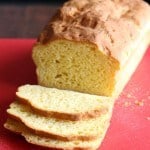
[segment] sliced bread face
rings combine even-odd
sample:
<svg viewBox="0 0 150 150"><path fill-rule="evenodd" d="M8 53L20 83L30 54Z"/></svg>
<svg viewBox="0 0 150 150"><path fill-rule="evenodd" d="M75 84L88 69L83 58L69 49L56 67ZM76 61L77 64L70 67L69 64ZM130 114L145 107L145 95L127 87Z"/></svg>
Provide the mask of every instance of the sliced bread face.
<svg viewBox="0 0 150 150"><path fill-rule="evenodd" d="M29 106L21 104L17 102L13 102L10 106L10 107L7 111L7 112L11 117L19 120L23 123L29 128L36 132L38 134L43 135L47 135L48 137L62 140L66 141L75 140L93 140L97 138L104 133L103 132L103 131L109 124L111 116L111 113L104 114L99 117L94 118L92 119L77 121L72 121L62 120L50 117L46 117L42 115L40 115L31 110L31 109Z"/></svg>
<svg viewBox="0 0 150 150"><path fill-rule="evenodd" d="M38 145L44 147L60 149L67 150L94 150L98 149L98 148L104 137L106 130L103 131L103 135L101 135L98 139L90 141L83 141L79 140L75 141L64 141L48 138L49 137L40 136L34 133L22 123L13 119L8 118L7 122L4 125L5 128L13 132L21 134L24 137L26 141L32 144Z"/></svg>
<svg viewBox="0 0 150 150"><path fill-rule="evenodd" d="M19 87L17 92L16 93L16 97L17 95L19 101L23 103L25 103L31 106L34 110L39 112L44 115L48 116L48 115L52 116L56 118L70 120L74 121L86 119L93 118L97 117L107 112L108 110L109 104L112 99L107 97L93 95L82 93L71 91L55 89L56 88L50 88L44 87L37 85L25 85L20 87Z"/></svg>

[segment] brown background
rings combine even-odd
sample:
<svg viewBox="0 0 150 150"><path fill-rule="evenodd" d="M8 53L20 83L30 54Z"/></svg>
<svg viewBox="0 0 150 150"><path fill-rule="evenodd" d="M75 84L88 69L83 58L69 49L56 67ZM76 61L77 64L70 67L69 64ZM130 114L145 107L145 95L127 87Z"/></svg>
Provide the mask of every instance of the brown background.
<svg viewBox="0 0 150 150"><path fill-rule="evenodd" d="M10 4L12 5L7 4L3 4L1 5L0 6L0 35L1 39L3 37L7 38L10 37L10 38L15 37L36 37L43 28L44 26L55 12L59 6L55 5L45 4L39 5L41 4L16 4L18 5Z"/></svg>

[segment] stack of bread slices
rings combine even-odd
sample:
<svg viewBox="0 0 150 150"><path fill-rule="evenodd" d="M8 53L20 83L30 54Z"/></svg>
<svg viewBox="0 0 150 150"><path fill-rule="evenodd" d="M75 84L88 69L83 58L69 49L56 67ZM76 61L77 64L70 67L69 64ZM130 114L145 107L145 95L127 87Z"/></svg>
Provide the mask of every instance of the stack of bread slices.
<svg viewBox="0 0 150 150"><path fill-rule="evenodd" d="M76 92L52 88L48 88L37 85L24 85L20 87L16 93L16 101L10 104L10 107L7 111L9 117L8 117L7 121L4 126L9 130L15 132L19 133L30 143L42 146L51 148L55 148L67 150L69 149L73 150L75 149L96 150L99 146L103 139L109 125L112 112L113 101L110 98Z"/></svg>

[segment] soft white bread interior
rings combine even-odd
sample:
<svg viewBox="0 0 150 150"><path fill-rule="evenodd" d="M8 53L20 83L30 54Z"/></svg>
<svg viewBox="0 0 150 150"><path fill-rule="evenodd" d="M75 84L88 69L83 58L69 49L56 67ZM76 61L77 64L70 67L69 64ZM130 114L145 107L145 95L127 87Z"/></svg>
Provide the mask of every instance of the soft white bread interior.
<svg viewBox="0 0 150 150"><path fill-rule="evenodd" d="M91 141L79 141L81 140L75 141L64 141L53 139L46 137L37 135L34 133L28 128L23 124L20 122L13 119L9 119L9 117L7 121L4 125L5 128L13 132L20 134L24 137L27 142L37 145L50 148L53 148L67 150L94 150L98 149L98 148L104 137L106 131L107 130L103 131L103 135L101 135L98 139Z"/></svg>
<svg viewBox="0 0 150 150"><path fill-rule="evenodd" d="M104 114L103 114L99 117L94 118L92 119L77 121L69 121L61 120L50 117L46 117L38 114L31 110L33 109L28 106L24 105L17 102L13 102L7 110L7 112L11 117L19 120L23 123L29 128L36 132L37 133L44 135L46 135L49 137L58 139L63 140L92 140L97 138L103 134L103 130L105 130L109 124L110 122L111 115L110 110L111 112L112 107L110 107L108 112Z"/></svg>
<svg viewBox="0 0 150 150"><path fill-rule="evenodd" d="M138 65L150 41L150 6L142 0L123 0L119 1L105 0L71 0L64 4L64 5L47 25L41 34L36 44L33 49L33 59L36 65L37 69L38 83L45 86L63 89L68 89L92 94L110 96L119 95L121 91ZM130 61L132 59L135 61Z"/></svg>
<svg viewBox="0 0 150 150"><path fill-rule="evenodd" d="M51 116L58 118L76 121L77 120L82 120L90 118L94 118L101 115L102 114L107 112L113 100L110 98L102 96L99 96L82 93L71 91L55 89L56 88L48 88L37 85L24 85L19 87L16 93L16 94L18 101L25 103L29 105L35 110L39 112L44 115Z"/></svg>

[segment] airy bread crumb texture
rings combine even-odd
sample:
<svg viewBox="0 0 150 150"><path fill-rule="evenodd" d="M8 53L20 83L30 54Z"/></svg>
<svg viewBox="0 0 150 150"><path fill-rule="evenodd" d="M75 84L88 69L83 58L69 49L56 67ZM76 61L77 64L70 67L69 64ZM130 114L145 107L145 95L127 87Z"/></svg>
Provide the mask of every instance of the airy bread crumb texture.
<svg viewBox="0 0 150 150"><path fill-rule="evenodd" d="M49 44L43 45L37 44L33 51L33 59L37 67L38 81L40 85L51 87L55 87L61 89L67 89L92 94L109 96L114 89L115 79L114 81L116 71L119 69L119 64L116 60L111 57L104 54L93 44L89 44L85 42L76 42L65 40L55 40Z"/></svg>

